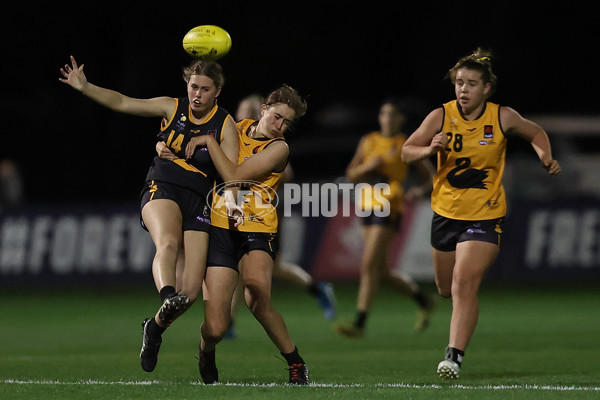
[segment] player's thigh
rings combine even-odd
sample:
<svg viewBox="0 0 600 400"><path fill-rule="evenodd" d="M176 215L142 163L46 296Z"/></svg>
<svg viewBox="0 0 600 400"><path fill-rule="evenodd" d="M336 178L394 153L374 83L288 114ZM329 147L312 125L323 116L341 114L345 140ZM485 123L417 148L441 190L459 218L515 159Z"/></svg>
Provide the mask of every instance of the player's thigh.
<svg viewBox="0 0 600 400"><path fill-rule="evenodd" d="M179 206L175 201L166 199L156 199L145 204L142 210L142 216L144 223L151 235L155 243L159 243L160 240L168 236L181 239L182 216Z"/></svg>
<svg viewBox="0 0 600 400"><path fill-rule="evenodd" d="M383 225L371 225L363 227L363 235L364 243L363 268L371 268L378 269L386 267L385 263L387 252L395 233L392 229Z"/></svg>
<svg viewBox="0 0 600 400"><path fill-rule="evenodd" d="M456 249L456 259L453 274L453 279L456 283L460 283L464 284L469 283L474 286L478 287L486 272L496 259L499 252L499 248L496 244L483 241L472 240L458 243Z"/></svg>

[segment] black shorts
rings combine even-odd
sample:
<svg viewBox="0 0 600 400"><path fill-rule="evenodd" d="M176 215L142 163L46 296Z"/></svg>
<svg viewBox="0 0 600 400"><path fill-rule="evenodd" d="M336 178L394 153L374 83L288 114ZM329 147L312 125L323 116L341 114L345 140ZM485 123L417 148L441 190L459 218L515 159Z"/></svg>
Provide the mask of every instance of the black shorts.
<svg viewBox="0 0 600 400"><path fill-rule="evenodd" d="M444 217L434 212L432 220L431 235L431 243L432 247L440 251L447 251L445 252L455 251L457 243L468 241L479 241L492 243L499 246L501 236L503 232L504 217L500 218L488 220L469 221L465 220L455 220Z"/></svg>
<svg viewBox="0 0 600 400"><path fill-rule="evenodd" d="M235 230L226 229L212 226L210 232L209 247L207 261L207 266L213 266L228 267L238 271L238 264L243 256L253 250L261 250L267 252L274 261L278 250L278 235L273 233L242 232Z"/></svg>
<svg viewBox="0 0 600 400"><path fill-rule="evenodd" d="M140 221L143 228L147 230L141 215L141 211L147 202L158 199L166 199L174 201L178 204L182 214L182 225L183 231L195 231L210 232L210 208L206 203L206 198L198 193L194 191L181 186L175 185L160 181L153 181L148 183L141 193L140 216Z"/></svg>
<svg viewBox="0 0 600 400"><path fill-rule="evenodd" d="M378 225L382 225L390 228L395 231L399 231L402 221L402 213L396 212L392 212L387 216L378 216L373 213L371 215L364 217L358 217L360 221L363 226Z"/></svg>

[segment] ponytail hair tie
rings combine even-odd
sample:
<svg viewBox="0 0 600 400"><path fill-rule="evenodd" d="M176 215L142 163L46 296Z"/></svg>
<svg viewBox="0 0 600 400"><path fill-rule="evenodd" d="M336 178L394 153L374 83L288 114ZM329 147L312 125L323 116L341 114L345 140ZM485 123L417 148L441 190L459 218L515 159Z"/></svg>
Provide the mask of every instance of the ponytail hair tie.
<svg viewBox="0 0 600 400"><path fill-rule="evenodd" d="M490 57L485 56L483 57L477 58L476 61L489 61L487 62L491 61Z"/></svg>

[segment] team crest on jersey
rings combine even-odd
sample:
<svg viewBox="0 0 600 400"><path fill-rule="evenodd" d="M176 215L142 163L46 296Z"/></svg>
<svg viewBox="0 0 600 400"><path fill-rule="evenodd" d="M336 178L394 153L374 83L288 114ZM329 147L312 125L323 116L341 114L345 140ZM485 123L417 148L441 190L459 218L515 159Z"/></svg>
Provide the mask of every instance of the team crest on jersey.
<svg viewBox="0 0 600 400"><path fill-rule="evenodd" d="M491 125L484 125L484 138L487 139L493 138L493 126Z"/></svg>
<svg viewBox="0 0 600 400"><path fill-rule="evenodd" d="M183 114L182 113L180 118L176 123L176 129L180 131L184 129L185 125L186 120L187 122L187 117Z"/></svg>
<svg viewBox="0 0 600 400"><path fill-rule="evenodd" d="M457 131L459 128L457 124L457 119L451 119L450 123L451 127L452 132L453 131Z"/></svg>

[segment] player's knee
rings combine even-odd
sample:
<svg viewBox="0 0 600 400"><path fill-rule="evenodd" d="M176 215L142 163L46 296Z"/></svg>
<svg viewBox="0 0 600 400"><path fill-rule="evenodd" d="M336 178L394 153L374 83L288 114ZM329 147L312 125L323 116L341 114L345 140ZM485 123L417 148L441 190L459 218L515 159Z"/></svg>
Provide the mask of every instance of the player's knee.
<svg viewBox="0 0 600 400"><path fill-rule="evenodd" d="M180 244L178 239L177 238L173 236L174 237L169 237L161 238L161 239L156 245L157 252L168 252L170 253L177 254L179 251Z"/></svg>
<svg viewBox="0 0 600 400"><path fill-rule="evenodd" d="M229 327L229 323L226 321L205 321L201 328L201 332L204 340L211 342L217 342L221 341L224 337Z"/></svg>
<svg viewBox="0 0 600 400"><path fill-rule="evenodd" d="M475 277L467 276L462 276L458 275L453 279L452 286L452 292L453 296L458 297L469 297L476 296L479 288L480 280Z"/></svg>
<svg viewBox="0 0 600 400"><path fill-rule="evenodd" d="M452 284L445 284L442 282L436 280L436 285L438 292L439 295L444 298L451 298L452 294Z"/></svg>
<svg viewBox="0 0 600 400"><path fill-rule="evenodd" d="M246 302L249 309L255 317L259 318L266 310L270 309L270 294L265 290L259 286L248 284L247 283L246 287Z"/></svg>

